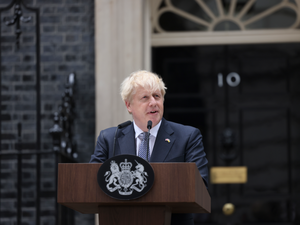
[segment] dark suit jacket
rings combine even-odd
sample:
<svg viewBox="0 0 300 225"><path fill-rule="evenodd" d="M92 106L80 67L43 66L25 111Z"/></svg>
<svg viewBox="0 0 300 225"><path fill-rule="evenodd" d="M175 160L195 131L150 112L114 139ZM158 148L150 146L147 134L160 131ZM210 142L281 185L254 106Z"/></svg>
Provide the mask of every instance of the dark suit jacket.
<svg viewBox="0 0 300 225"><path fill-rule="evenodd" d="M202 177L207 187L208 179L208 172L206 155L203 147L202 136L199 130L190 126L186 126L168 121L163 118L156 139L152 154L151 153L150 162L195 162ZM107 159L113 157L113 144L116 127L112 127L101 131L98 137L95 151L90 160L91 163L103 163ZM136 155L135 133L133 123L132 124L118 131L115 148L115 155L126 154ZM172 214L172 225L178 224L187 225L193 224L193 218L192 214ZM168 138L170 142L166 141Z"/></svg>

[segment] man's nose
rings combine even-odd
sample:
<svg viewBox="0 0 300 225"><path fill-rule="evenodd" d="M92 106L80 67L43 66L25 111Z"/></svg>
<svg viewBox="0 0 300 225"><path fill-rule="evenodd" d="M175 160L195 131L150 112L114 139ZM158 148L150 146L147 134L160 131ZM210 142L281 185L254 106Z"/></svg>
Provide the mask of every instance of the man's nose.
<svg viewBox="0 0 300 225"><path fill-rule="evenodd" d="M152 95L149 102L150 107L151 106L152 106L156 104L156 101L154 97Z"/></svg>

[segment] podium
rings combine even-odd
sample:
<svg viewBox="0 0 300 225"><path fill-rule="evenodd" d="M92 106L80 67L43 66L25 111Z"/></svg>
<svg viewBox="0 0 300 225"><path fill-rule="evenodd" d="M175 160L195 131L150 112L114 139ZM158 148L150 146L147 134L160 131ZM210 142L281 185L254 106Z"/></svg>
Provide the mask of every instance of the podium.
<svg viewBox="0 0 300 225"><path fill-rule="evenodd" d="M97 174L99 169L102 164L94 164L90 163L80 164L58 164L58 189L57 202L60 204L79 212L86 214L99 214L99 221L100 225L112 225L123 224L138 225L142 224L169 225L171 220L171 213L210 213L211 205L211 200L205 185L197 168L195 163L150 163L154 171L155 177L152 189L142 197L132 200L117 200L110 197L102 191L97 182Z"/></svg>

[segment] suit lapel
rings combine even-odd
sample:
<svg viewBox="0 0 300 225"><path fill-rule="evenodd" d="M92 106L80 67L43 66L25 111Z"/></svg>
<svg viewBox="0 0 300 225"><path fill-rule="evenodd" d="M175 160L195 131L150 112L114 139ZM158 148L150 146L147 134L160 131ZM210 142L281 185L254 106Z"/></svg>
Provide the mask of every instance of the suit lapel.
<svg viewBox="0 0 300 225"><path fill-rule="evenodd" d="M164 162L164 161L172 147L176 139L174 133L173 129L169 126L168 122L163 118L162 121L161 125L158 132L153 150L150 160L150 162Z"/></svg>
<svg viewBox="0 0 300 225"><path fill-rule="evenodd" d="M118 139L119 150L119 154L125 154L136 155L136 149L135 138L135 134L133 126L133 122L132 124L127 127L126 127L121 131L122 133L120 137Z"/></svg>

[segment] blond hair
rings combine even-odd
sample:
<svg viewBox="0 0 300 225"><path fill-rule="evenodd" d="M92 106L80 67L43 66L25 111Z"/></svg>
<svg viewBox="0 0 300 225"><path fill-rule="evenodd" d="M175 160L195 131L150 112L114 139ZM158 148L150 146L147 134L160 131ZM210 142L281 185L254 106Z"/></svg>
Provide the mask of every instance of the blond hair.
<svg viewBox="0 0 300 225"><path fill-rule="evenodd" d="M152 91L160 90L163 97L164 97L166 88L164 83L161 78L158 75L151 72L144 70L140 70L142 71L137 71L132 73L122 82L121 87L121 96L124 102L131 102L132 98L132 97L135 93L136 88L139 86L149 89Z"/></svg>

